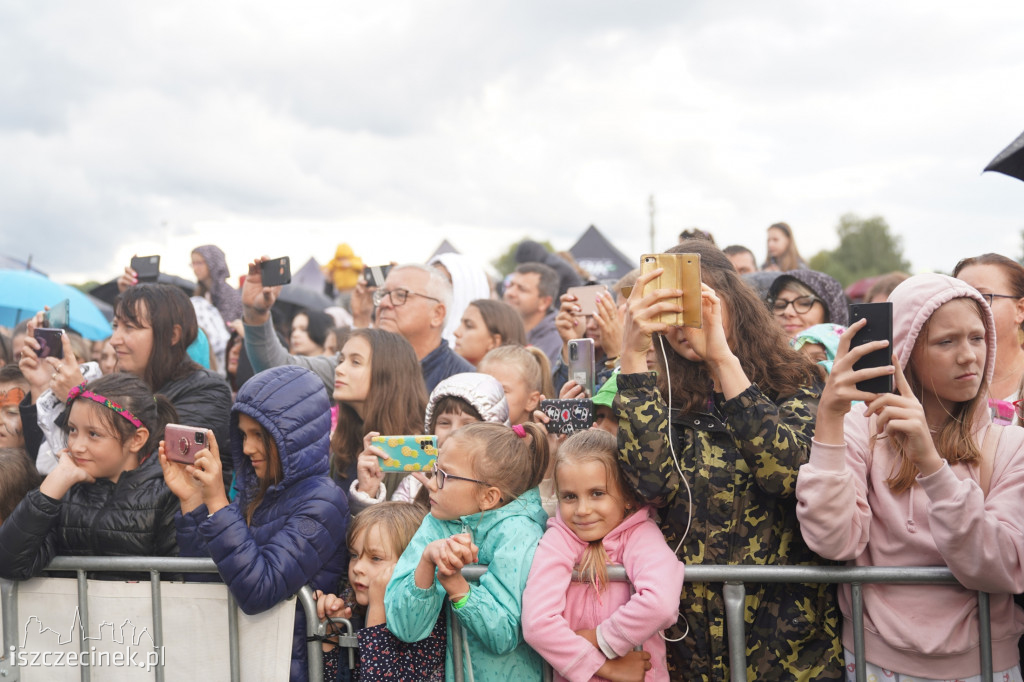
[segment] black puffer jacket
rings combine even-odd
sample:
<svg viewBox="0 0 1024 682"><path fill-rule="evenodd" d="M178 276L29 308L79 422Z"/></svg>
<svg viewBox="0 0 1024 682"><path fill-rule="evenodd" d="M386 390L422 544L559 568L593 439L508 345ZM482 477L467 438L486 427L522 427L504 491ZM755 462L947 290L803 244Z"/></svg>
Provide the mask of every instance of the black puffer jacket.
<svg viewBox="0 0 1024 682"><path fill-rule="evenodd" d="M106 479L74 485L62 500L55 500L43 494L37 489L29 493L0 527L0 577L13 580L21 580L39 575L54 556L174 556L178 554L173 516L179 507L178 501L165 484L160 466L154 453L134 470L123 472L115 484Z"/></svg>
<svg viewBox="0 0 1024 682"><path fill-rule="evenodd" d="M230 388L224 378L211 371L197 365L195 370L182 378L169 381L154 392L163 395L174 405L178 415L177 423L209 429L213 431L221 450L221 461L225 482L229 484L233 468L230 452L226 445L229 441L229 422L232 400Z"/></svg>

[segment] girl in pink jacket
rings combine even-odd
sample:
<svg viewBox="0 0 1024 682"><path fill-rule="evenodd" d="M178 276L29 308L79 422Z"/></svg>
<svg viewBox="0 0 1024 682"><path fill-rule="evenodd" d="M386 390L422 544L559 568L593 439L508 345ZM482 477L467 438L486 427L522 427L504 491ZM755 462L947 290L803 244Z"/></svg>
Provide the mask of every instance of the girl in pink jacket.
<svg viewBox="0 0 1024 682"><path fill-rule="evenodd" d="M809 462L800 468L796 490L802 534L808 545L822 556L863 566L948 566L961 585L865 584L863 590L867 672L886 679L980 679L979 627L976 591L990 592L994 680L1021 680L1016 642L1024 629L1024 612L1013 604L1012 594L1024 589L1024 428L992 426L986 398L996 362L993 316L983 297L968 284L942 275L928 274L910 278L893 290L893 366L853 371L853 364L867 353L885 347L885 340L850 349L850 340L865 324L859 320L841 338L838 354L821 399ZM848 679L854 679L850 585L841 586L840 601L847 625L844 629ZM856 389L856 382L893 373L896 393L869 393Z"/></svg>
<svg viewBox="0 0 1024 682"><path fill-rule="evenodd" d="M650 517L650 507L639 508L617 464L616 437L598 429L576 432L560 446L553 469L559 507L536 551L523 599L523 631L525 640L555 669L555 680L585 681L594 679L668 681L665 647L660 631L676 623L679 596L683 582L683 566L666 543L658 526ZM630 582L608 582L606 567L606 563L623 564ZM577 568L581 581L572 581L573 568Z"/></svg>

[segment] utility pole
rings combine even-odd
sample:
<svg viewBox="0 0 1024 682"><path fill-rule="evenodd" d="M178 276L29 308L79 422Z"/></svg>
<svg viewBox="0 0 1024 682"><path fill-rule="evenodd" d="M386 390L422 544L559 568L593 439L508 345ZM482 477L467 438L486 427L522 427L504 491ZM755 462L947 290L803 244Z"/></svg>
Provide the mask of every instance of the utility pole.
<svg viewBox="0 0 1024 682"><path fill-rule="evenodd" d="M656 213L654 196L652 193L649 197L649 217L650 225L649 229L650 245L650 249L649 253L655 253L655 211Z"/></svg>

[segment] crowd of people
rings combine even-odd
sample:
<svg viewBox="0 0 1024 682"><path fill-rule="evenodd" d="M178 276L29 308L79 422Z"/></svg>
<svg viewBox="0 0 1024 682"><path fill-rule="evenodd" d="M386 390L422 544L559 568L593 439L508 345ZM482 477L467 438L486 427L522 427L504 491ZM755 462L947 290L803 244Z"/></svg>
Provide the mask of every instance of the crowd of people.
<svg viewBox="0 0 1024 682"><path fill-rule="evenodd" d="M284 312L278 286L265 286L258 257L235 289L221 248L201 245L191 255L197 286L191 297L175 285L143 282L130 267L119 276L110 338L84 341L71 327L62 334L60 353L45 352L37 337L45 311L4 332L0 357L0 577L17 581L40 575L55 555L210 556L243 612L261 613L310 584L321 619L349 619L360 643L354 668L331 633L322 640L328 680L444 680L463 668L468 679L541 680L544 661L563 680L724 680L730 677L724 586L685 580L686 565L840 566L946 566L958 585L868 584L862 588L867 679L981 680L977 591L990 592L993 680L1022 680L1017 646L1024 630L1024 611L1015 601L1024 584L1024 267L1008 257L987 253L949 264L950 275L893 273L876 279L862 301L891 304L892 341L852 342L867 320L851 318L843 285L802 261L789 224L769 226L765 261L740 244L719 249L708 232L688 229L666 253L699 255L701 291L657 287L664 269L636 269L583 301L592 278L570 259L528 241L519 246L515 270L495 285L478 262L447 253L426 264L393 264L380 286L345 270L344 315L308 308ZM751 586L744 600L747 680L854 680L853 602L849 585L776 583ZM432 461L396 469L389 448L406 435L430 442ZM306 626L296 609L290 679L306 680ZM567 433L545 409L547 398L591 416ZM575 364L581 345L594 353L590 377ZM686 308L699 326L676 326L665 321ZM867 391L863 381L891 380L892 392ZM467 579L461 570L476 563L487 567L480 578ZM865 367L864 357L881 350L891 360ZM623 566L628 582L609 580L609 565Z"/></svg>

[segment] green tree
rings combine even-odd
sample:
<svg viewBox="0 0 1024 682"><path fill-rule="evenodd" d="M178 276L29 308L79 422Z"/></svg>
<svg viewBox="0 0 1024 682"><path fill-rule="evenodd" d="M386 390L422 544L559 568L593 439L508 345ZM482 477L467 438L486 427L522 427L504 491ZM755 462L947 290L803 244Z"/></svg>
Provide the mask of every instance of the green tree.
<svg viewBox="0 0 1024 682"><path fill-rule="evenodd" d="M837 249L820 251L809 260L809 265L812 269L827 273L846 286L861 279L894 271L908 271L912 265L903 257L901 237L892 234L886 220L880 216L864 219L852 213L841 216L837 231L839 242Z"/></svg>
<svg viewBox="0 0 1024 682"><path fill-rule="evenodd" d="M520 244L530 238L525 237L510 245L498 258L494 259L491 263L500 274L503 277L514 271L516 267L515 254ZM546 240L540 242L548 252L554 252L554 248L550 242Z"/></svg>

